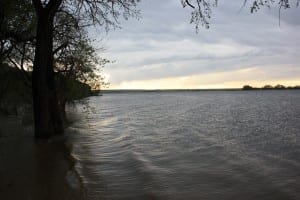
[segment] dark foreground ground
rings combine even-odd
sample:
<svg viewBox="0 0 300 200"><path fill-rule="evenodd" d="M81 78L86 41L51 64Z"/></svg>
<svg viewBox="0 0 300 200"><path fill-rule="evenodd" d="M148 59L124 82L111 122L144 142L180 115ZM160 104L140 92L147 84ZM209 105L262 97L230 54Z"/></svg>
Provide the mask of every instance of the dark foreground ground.
<svg viewBox="0 0 300 200"><path fill-rule="evenodd" d="M33 130L30 122L14 117L10 117L0 114L0 199L7 200L21 199L28 200L71 200L84 199L84 193L77 175L73 168L74 162L69 153L68 146L65 139L59 138L53 139L50 141L35 141L33 135Z"/></svg>

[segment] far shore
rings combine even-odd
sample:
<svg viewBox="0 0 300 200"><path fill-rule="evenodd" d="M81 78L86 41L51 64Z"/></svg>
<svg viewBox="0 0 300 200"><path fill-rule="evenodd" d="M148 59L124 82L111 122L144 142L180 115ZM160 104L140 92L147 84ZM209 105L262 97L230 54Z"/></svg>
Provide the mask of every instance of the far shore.
<svg viewBox="0 0 300 200"><path fill-rule="evenodd" d="M55 138L45 141L38 141L34 138L32 125L28 124L28 121L16 116L8 116L0 113L0 195L1 199L9 199L52 200L56 199L61 200L78 200L85 199L82 185L74 169L74 160L71 156L65 137Z"/></svg>
<svg viewBox="0 0 300 200"><path fill-rule="evenodd" d="M286 90L300 90L300 86L299 88L290 88L278 89L274 88L270 89L258 88L247 89L239 88L233 88L207 89L104 89L98 92L103 93L127 93L134 92L132 93L145 92L192 92L211 91L246 91L250 90L261 91L274 91L281 90L279 91Z"/></svg>

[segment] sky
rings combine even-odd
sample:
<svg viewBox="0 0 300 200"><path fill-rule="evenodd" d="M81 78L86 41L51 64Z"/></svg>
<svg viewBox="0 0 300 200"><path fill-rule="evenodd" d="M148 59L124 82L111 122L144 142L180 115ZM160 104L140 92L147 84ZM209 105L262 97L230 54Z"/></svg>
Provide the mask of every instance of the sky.
<svg viewBox="0 0 300 200"><path fill-rule="evenodd" d="M112 30L101 38L101 44L106 50L99 53L103 57L115 61L105 67L103 73L110 84L109 89L203 89L226 88L239 88L247 84L258 87L268 84L274 85L281 84L288 86L300 85L300 8L295 8L295 0L292 8L281 12L280 26L277 6L270 9L265 8L251 15L249 5L242 7L244 0L219 0L218 6L214 8L210 22L210 29L200 27L197 34L194 25L190 24L191 8L187 7L183 8L179 0L142 0L138 7L141 12L141 19L121 20L121 29Z"/></svg>

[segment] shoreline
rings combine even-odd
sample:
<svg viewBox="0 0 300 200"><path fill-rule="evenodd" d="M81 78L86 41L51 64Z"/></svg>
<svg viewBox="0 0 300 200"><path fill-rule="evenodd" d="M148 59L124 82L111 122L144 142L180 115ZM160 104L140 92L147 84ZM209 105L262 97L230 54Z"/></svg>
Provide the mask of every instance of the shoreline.
<svg viewBox="0 0 300 200"><path fill-rule="evenodd" d="M100 93L97 94L116 93L146 93L165 92L215 92L238 91L238 92L241 91L299 91L300 89L300 88L292 88L278 89L274 88L270 89L258 88L245 89L241 88L219 88L215 89L104 89L98 92Z"/></svg>
<svg viewBox="0 0 300 200"><path fill-rule="evenodd" d="M76 160L71 154L71 146L68 142L66 135L45 141L37 140L34 138L32 125L24 124L25 121L16 116L7 116L0 113L0 199L27 199L36 200L41 199L50 200L54 199L69 200L79 200L86 199L83 185L78 174L75 169Z"/></svg>

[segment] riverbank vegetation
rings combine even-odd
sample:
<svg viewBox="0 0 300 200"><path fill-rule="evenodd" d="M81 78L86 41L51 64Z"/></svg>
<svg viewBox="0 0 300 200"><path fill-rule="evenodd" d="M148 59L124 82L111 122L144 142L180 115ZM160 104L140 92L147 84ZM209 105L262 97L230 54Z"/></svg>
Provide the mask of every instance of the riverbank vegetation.
<svg viewBox="0 0 300 200"><path fill-rule="evenodd" d="M31 86L31 82L26 82L26 79L24 79L24 72L23 72L16 68L12 67L7 64L2 64L0 67L0 112L4 114L13 115L19 115L25 112L32 112L32 100L31 96L32 94ZM75 100L84 98L90 96L94 94L91 86L85 83L79 81L73 78L71 78L61 75L59 78L62 83L63 81L63 87L61 92L63 96L61 100L64 104L68 102L72 102ZM26 72L26 76L31 77L31 72Z"/></svg>
<svg viewBox="0 0 300 200"><path fill-rule="evenodd" d="M78 27L78 21L71 16L64 12L57 13L53 25L53 47L51 48L52 70L46 72L48 75L46 80L35 83L34 78L34 64L37 41L36 33L37 29L37 16L31 1L17 1L15 0L9 1L4 0L0 2L0 26L1 30L0 35L0 112L8 114L19 114L22 109L29 107L32 109L34 104L33 93L33 85L41 85L48 81L51 82L51 87L53 91L49 95L54 97L48 100L57 105L56 112L60 115L64 115L66 102L68 102L91 95L93 90L99 90L107 85L101 73L102 68L110 61L100 57L85 29ZM47 107L46 103L40 102L41 107L39 112L43 112ZM40 88L42 93L48 90Z"/></svg>
<svg viewBox="0 0 300 200"><path fill-rule="evenodd" d="M269 85L266 85L262 87L255 87L248 85L244 85L242 89L245 90L277 90L292 89L300 89L300 86L296 85L298 86L286 86L279 84L278 84L274 86L267 84Z"/></svg>
<svg viewBox="0 0 300 200"><path fill-rule="evenodd" d="M97 25L105 28L106 32L111 28L115 28L119 26L118 21L119 16L124 16L124 19L134 15L138 12L134 9L138 1L75 1L53 0L48 1L38 0L24 0L20 1L14 0L4 0L0 2L0 60L1 66L4 65L20 70L24 79L24 83L31 88L32 104L34 116L35 135L39 138L48 138L54 135L63 133L63 120L64 106L67 99L66 91L70 89L67 85L71 82L74 87L79 84L78 81L82 83L87 84L94 89L98 89L105 85L103 77L101 75L101 70L109 61L100 57L87 32L88 27Z"/></svg>

